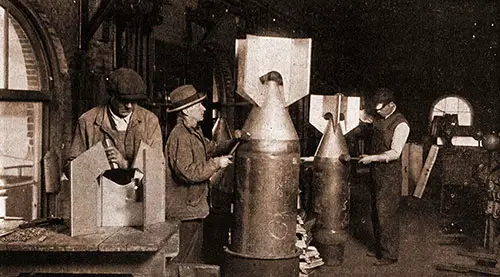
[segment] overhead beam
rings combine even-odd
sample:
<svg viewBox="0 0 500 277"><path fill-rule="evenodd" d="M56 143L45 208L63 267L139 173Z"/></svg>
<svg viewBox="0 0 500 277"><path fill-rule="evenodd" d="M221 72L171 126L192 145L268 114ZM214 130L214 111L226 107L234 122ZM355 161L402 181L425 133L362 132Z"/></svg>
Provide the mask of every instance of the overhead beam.
<svg viewBox="0 0 500 277"><path fill-rule="evenodd" d="M88 0L81 0L80 23L81 27L80 49L87 49L89 42L97 30L112 11L116 0L102 0L96 12L90 21L88 20L89 16L88 4Z"/></svg>

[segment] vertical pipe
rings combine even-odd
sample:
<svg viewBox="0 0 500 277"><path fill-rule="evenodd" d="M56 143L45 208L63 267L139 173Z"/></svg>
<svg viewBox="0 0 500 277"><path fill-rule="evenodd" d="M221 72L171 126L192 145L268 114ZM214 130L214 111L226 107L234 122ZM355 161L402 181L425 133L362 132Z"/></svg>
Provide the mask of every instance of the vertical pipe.
<svg viewBox="0 0 500 277"><path fill-rule="evenodd" d="M89 10L88 4L89 6L89 0L80 0L80 3L79 8L80 6L79 15L79 44L80 50L84 50L87 49L88 45L88 40L87 31L89 19Z"/></svg>

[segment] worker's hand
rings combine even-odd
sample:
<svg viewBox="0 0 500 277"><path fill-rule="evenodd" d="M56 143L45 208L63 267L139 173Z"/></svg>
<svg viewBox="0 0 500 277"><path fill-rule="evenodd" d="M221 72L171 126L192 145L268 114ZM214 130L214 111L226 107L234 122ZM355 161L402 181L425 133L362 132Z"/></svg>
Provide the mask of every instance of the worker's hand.
<svg viewBox="0 0 500 277"><path fill-rule="evenodd" d="M118 164L119 168L128 168L128 163L127 161L117 149L113 146L109 146L109 147L105 149L106 155L110 163L114 163Z"/></svg>
<svg viewBox="0 0 500 277"><path fill-rule="evenodd" d="M375 161L373 155L369 155L364 154L360 155L360 158L358 162L358 163L367 164L369 164Z"/></svg>
<svg viewBox="0 0 500 277"><path fill-rule="evenodd" d="M239 129L234 131L234 138L241 141L246 141L250 140L251 136L251 134L250 133Z"/></svg>
<svg viewBox="0 0 500 277"><path fill-rule="evenodd" d="M232 164L232 155L225 155L223 156L222 156L215 158L215 160L217 164L220 168L224 168Z"/></svg>

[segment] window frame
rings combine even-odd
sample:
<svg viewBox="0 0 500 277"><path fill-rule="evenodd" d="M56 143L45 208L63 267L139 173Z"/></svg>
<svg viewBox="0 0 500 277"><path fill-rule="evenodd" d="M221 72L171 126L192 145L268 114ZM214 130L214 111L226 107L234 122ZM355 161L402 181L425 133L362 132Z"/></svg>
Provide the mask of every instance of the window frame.
<svg viewBox="0 0 500 277"><path fill-rule="evenodd" d="M474 110L471 103L464 97L460 95L456 94L447 94L442 96L437 99L432 103L431 108L429 115L429 126L430 124L431 126L434 115L434 111L436 108L435 106L440 102L448 98L457 98L465 102L469 109L470 119L471 125L458 125L461 126L473 126L474 118Z"/></svg>
<svg viewBox="0 0 500 277"><path fill-rule="evenodd" d="M33 53L37 62L37 68L39 76L40 90L24 90L4 88L0 88L0 101L4 102L8 101L15 102L37 102L41 103L42 109L42 121L40 138L41 140L41 158L37 165L38 168L36 176L33 176L33 190L31 210L32 219L38 218L41 214L46 213L46 209L45 204L47 200L43 198L43 192L44 188L43 184L44 180L43 169L43 157L48 153L52 126L50 122L53 117L50 107L52 106L54 81L50 74L52 61L51 56L55 56L47 47L53 46L46 40L47 35L41 27L36 25L39 21L33 11L17 0L0 0L0 7L6 10L6 17L15 19L21 27L30 43ZM0 53L2 55L6 54Z"/></svg>
<svg viewBox="0 0 500 277"><path fill-rule="evenodd" d="M429 126L431 126L437 109L436 106L440 102L449 98L453 98L458 101L462 101L468 108L468 112L462 112L462 114L467 113L470 117L470 125L461 125L459 120L458 125L466 128L474 126L474 110L472 105L469 100L462 96L457 94L446 94L436 99L432 104L431 109L429 115ZM471 143L469 139L473 136L454 136L451 141L452 145L457 146L472 146L474 147L481 146L480 142L473 141L475 142ZM443 145L443 140L441 137L437 137L437 145ZM461 114L457 110L455 113L447 111L442 111L443 113L448 114Z"/></svg>

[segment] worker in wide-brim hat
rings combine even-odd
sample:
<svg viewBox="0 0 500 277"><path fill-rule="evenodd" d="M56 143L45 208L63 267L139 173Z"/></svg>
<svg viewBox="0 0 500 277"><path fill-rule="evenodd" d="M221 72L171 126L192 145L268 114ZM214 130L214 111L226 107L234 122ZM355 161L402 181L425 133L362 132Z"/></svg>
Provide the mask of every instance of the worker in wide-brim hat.
<svg viewBox="0 0 500 277"><path fill-rule="evenodd" d="M193 85L183 85L172 91L167 99L167 113L177 113L177 123L170 133L165 148L165 153L168 160L166 199L166 212L167 218L177 219L181 220L180 233L180 246L179 253L175 260L179 262L203 262L203 219L209 215L210 208L209 203L209 178L219 170L232 164L230 155L226 155L236 141L232 139L220 142L211 141L204 136L199 125L203 120L206 109L203 104L206 94L198 92Z"/></svg>
<svg viewBox="0 0 500 277"><path fill-rule="evenodd" d="M109 73L106 79L106 88L109 98L108 103L93 108L83 114L78 120L72 142L68 162L72 160L99 142L105 142L107 156L109 163L118 168L130 168L134 160L141 141L153 148L162 151L163 144L160 125L157 116L150 111L138 105L139 102L147 99L145 83L139 74L130 68L119 68Z"/></svg>

